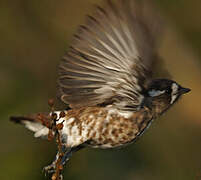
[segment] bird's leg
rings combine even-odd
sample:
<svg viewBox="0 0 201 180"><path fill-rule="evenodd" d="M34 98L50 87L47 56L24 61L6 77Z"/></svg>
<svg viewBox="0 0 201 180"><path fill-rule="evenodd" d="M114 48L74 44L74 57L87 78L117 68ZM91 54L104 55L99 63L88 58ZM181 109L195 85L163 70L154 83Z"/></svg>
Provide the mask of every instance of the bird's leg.
<svg viewBox="0 0 201 180"><path fill-rule="evenodd" d="M83 148L84 147L83 145L79 145L79 146L68 149L64 144L62 147L62 153L64 154L61 159L60 164L62 166L64 166L67 161L69 160L73 153ZM54 173L56 170L56 165L60 156L60 152L58 151L56 155L55 160L49 165L45 167L44 166L44 171L49 174Z"/></svg>
<svg viewBox="0 0 201 180"><path fill-rule="evenodd" d="M65 164L70 158L74 152L76 152L84 147L83 145L79 145L79 146L74 147L69 150L70 151L65 152L65 153L62 158L61 161L61 165L64 166Z"/></svg>

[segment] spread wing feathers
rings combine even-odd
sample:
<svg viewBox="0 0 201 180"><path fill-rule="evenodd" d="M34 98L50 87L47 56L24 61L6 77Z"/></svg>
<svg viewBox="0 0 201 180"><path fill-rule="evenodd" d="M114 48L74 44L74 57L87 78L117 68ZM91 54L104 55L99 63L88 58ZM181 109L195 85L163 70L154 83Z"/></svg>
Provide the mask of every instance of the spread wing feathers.
<svg viewBox="0 0 201 180"><path fill-rule="evenodd" d="M143 13L144 7L141 1L133 0L120 0L115 4L108 0L103 8L97 7L94 16L88 16L86 25L80 26L80 29L74 37L74 41L70 49L62 59L59 69L59 86L61 93L61 97L62 101L70 105L71 108L78 107L91 106L112 103L121 109L131 108L134 109L139 106L143 98L140 92L143 90L144 85L148 78L154 57L154 52L155 46L153 41L156 30L153 30L154 22L149 13Z"/></svg>

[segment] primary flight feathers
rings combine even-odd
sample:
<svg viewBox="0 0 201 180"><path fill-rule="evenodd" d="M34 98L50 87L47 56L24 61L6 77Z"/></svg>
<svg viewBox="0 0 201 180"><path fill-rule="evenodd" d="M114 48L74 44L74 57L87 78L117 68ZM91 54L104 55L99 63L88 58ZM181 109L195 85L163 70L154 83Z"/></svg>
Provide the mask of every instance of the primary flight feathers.
<svg viewBox="0 0 201 180"><path fill-rule="evenodd" d="M133 110L137 109L144 97L140 93L149 79L155 55L155 44L154 40L158 31L158 26L155 17L148 7L149 5L148 1L142 3L141 1L133 0L121 0L114 4L109 0L108 0L103 8L97 7L93 16L88 16L86 25L80 26L79 30L75 36L71 47L62 60L59 69L59 88L62 101L68 104L73 108L80 107L111 104L115 105L120 109L126 109L130 107Z"/></svg>

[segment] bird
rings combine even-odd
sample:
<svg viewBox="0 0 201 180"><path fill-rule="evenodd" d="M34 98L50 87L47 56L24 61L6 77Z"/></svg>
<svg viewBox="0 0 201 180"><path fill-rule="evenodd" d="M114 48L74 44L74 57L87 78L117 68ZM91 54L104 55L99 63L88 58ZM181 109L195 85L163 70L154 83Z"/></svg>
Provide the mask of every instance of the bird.
<svg viewBox="0 0 201 180"><path fill-rule="evenodd" d="M178 101L182 95L189 92L190 88L184 88L174 80L163 78L153 78L153 67L157 60L157 42L156 38L159 34L160 29L152 12L146 5L149 1L131 0L118 0L114 2L111 0L105 0L104 6L96 6L95 11L93 15L88 15L85 24L80 26L75 34L71 45L61 60L58 71L58 84L59 98L69 107L65 110L46 113L42 113L43 117L54 114L56 125L62 124L62 128L58 130L61 135L63 156L60 163L63 165L68 161L74 152L86 147L105 149L123 147L134 142L139 139L144 132L148 129L153 120L158 118ZM47 137L50 129L42 123L38 115L31 115L29 116L12 116L11 120L15 122L20 123L33 132L35 137ZM56 161L58 158L58 153L55 159L50 165L45 168L48 172L55 171Z"/></svg>

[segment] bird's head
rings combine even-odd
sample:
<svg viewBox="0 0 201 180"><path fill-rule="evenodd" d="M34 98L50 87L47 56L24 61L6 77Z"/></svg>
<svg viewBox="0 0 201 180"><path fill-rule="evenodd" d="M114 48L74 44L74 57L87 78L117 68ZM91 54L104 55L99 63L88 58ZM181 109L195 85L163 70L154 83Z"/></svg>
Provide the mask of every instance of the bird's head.
<svg viewBox="0 0 201 180"><path fill-rule="evenodd" d="M145 94L147 101L148 99L147 103L151 103L152 105L161 106L162 109L160 110L162 111L166 109L175 103L181 96L182 95L189 92L190 90L189 88L185 88L180 85L174 81L173 80L163 79L155 79L157 80L153 80L148 87Z"/></svg>

